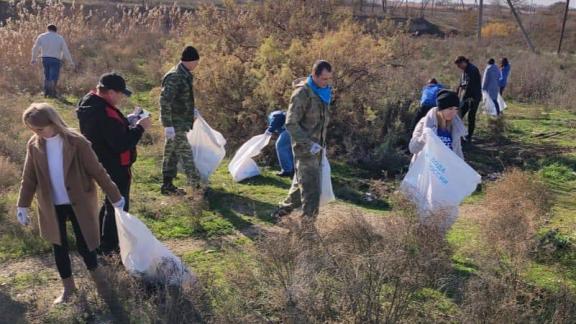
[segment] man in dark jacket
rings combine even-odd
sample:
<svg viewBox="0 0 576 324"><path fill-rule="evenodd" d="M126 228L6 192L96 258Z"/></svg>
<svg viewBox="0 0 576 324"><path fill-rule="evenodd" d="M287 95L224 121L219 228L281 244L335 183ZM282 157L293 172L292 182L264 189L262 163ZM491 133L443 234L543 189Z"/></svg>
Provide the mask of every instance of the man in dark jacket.
<svg viewBox="0 0 576 324"><path fill-rule="evenodd" d="M465 56L460 56L455 60L455 64L463 71L458 89L458 93L460 97L461 101L460 114L463 119L468 112L468 133L467 142L471 144L471 142L475 127L476 115L480 101L482 100L481 79L481 75L477 67L472 64Z"/></svg>
<svg viewBox="0 0 576 324"><path fill-rule="evenodd" d="M148 117L140 119L132 126L116 106L126 96L130 96L131 92L127 89L125 81L120 75L113 73L108 73L101 76L97 89L92 91L82 98L78 105L77 112L81 133L92 143L92 147L101 163L118 187L125 200L125 211L129 210L129 196L131 181L131 165L136 161L136 146L145 130L152 124ZM104 254L117 253L119 249L114 208L106 198L100 213L101 238L100 253Z"/></svg>

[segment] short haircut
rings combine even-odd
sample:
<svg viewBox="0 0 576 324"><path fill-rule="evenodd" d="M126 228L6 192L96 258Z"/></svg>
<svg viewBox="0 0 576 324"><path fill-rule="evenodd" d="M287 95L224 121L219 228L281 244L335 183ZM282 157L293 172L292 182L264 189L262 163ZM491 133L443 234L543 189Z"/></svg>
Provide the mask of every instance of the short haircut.
<svg viewBox="0 0 576 324"><path fill-rule="evenodd" d="M320 76L324 70L325 71L332 72L332 66L327 61L323 60L319 60L314 63L312 71L315 76Z"/></svg>
<svg viewBox="0 0 576 324"><path fill-rule="evenodd" d="M57 32L57 28L56 25L52 24L49 24L47 27L47 29L48 31Z"/></svg>
<svg viewBox="0 0 576 324"><path fill-rule="evenodd" d="M509 64L509 62L507 58L505 57L503 58L502 58L501 62L501 66L505 66Z"/></svg>
<svg viewBox="0 0 576 324"><path fill-rule="evenodd" d="M488 61L488 64L495 64L495 60L492 58L491 57Z"/></svg>
<svg viewBox="0 0 576 324"><path fill-rule="evenodd" d="M434 78L430 78L432 79L428 80L428 84L438 84L437 80Z"/></svg>
<svg viewBox="0 0 576 324"><path fill-rule="evenodd" d="M454 62L456 64L465 63L469 63L469 60L464 56L458 56Z"/></svg>

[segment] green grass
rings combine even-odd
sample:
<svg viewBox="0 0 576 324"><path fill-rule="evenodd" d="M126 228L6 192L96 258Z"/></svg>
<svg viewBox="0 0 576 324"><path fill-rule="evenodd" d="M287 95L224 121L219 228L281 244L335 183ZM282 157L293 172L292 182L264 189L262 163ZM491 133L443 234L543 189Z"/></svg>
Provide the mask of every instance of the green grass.
<svg viewBox="0 0 576 324"><path fill-rule="evenodd" d="M239 267L254 265L253 238L248 230L253 227L268 227L275 224L271 214L286 196L291 184L291 179L277 177L275 168L261 164L261 175L238 183L233 181L227 169L228 160L234 152L229 151L228 156L210 179L210 185L204 197L168 197L160 195L161 175L161 143L159 138L146 138L147 145L139 146L139 158L133 169L134 178L131 201L131 212L145 223L160 240L176 240L191 238L207 241L207 248L183 253L182 259L195 272L211 279L214 285L225 298L234 299L236 293L231 286L229 274ZM565 248L538 256L531 262L523 275L530 282L545 289L558 290L562 285L576 289L576 255L573 244L576 240L576 155L573 151L575 136L571 130L576 123L576 115L563 111L543 112L533 107L511 103L506 113L507 122L506 141L496 144L485 139L491 134L487 118L479 115L479 142L464 154L471 165L483 175L503 171L511 165L533 171L542 177L555 195L555 203L550 220L542 230L541 236L551 230L559 231L551 240L560 245L566 240ZM394 206L387 198L372 200L365 198L370 189L373 173L333 160L331 164L334 189L338 200L335 205L343 208L352 207L377 215L386 215L394 211ZM448 234L447 239L453 251L452 259L453 273L464 280L475 275L479 268L474 256L490 250L490 244L482 239L478 225L461 217ZM10 229L4 227L0 241L0 262L27 256L49 253L50 245L27 229L17 226ZM456 316L458 310L449 294L430 289L424 289L416 294L415 298L423 316L429 315L438 320L449 321L444 315ZM46 277L41 273L23 274L14 278L0 278L0 283L18 289L42 285ZM0 221L5 224L3 217L11 217L10 211L16 200L16 193L12 191L0 199ZM132 103L142 105L156 114L157 108L151 93L135 93ZM70 125L77 125L74 110L58 102L61 112ZM485 191L481 188L464 201L464 205L473 206L482 202ZM54 309L46 317L47 322L69 317L66 310ZM185 187L185 176L181 173L175 182L179 187ZM399 179L386 179L386 184L392 188L397 188ZM66 98L70 102L76 102L77 98Z"/></svg>

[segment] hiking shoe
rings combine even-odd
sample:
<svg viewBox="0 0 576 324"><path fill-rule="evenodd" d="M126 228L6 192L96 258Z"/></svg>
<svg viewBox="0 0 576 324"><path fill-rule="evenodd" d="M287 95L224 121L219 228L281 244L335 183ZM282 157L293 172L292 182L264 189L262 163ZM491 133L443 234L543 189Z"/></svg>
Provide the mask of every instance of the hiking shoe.
<svg viewBox="0 0 576 324"><path fill-rule="evenodd" d="M181 196L186 195L186 193L184 189L178 188L172 184L163 184L161 188L161 193L162 195L175 196Z"/></svg>

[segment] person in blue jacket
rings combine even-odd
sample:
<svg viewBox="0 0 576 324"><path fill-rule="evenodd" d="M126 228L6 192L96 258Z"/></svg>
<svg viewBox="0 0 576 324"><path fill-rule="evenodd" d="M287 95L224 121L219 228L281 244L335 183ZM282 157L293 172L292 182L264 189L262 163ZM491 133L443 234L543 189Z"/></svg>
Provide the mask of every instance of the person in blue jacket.
<svg viewBox="0 0 576 324"><path fill-rule="evenodd" d="M414 130L419 121L434 107L436 106L436 101L439 90L445 89L443 85L438 83L436 79L432 77L427 83L422 90L422 94L420 103L421 105L417 112L412 126L412 130Z"/></svg>
<svg viewBox="0 0 576 324"><path fill-rule="evenodd" d="M508 78L510 74L511 67L507 58L502 58L500 65L501 76L499 80L500 92L501 96L502 95L505 88L507 86Z"/></svg>
<svg viewBox="0 0 576 324"><path fill-rule="evenodd" d="M278 110L272 112L268 117L268 127L266 131L267 134L277 134L279 135L276 141L276 150L279 163L281 167L281 172L277 173L278 176L285 177L292 177L294 174L294 166L291 139L290 135L285 127L286 117L286 112Z"/></svg>

